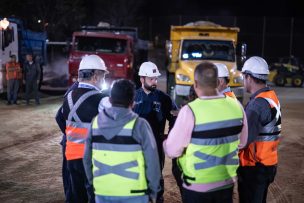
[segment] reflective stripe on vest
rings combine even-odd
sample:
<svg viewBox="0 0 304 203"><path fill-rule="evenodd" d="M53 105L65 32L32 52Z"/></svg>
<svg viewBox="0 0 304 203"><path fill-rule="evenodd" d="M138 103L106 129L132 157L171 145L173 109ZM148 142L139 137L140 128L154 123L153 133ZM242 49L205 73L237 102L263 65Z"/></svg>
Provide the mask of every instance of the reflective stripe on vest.
<svg viewBox="0 0 304 203"><path fill-rule="evenodd" d="M182 169L184 181L187 185L192 183L201 184L211 183L226 180L236 176L236 171L239 162L238 157L239 133L241 132L243 124L243 112L237 100L229 97L207 100L201 99L197 99L188 104L193 112L195 120L195 125L192 133L192 137L190 143L187 148L185 154L177 160Z"/></svg>
<svg viewBox="0 0 304 203"><path fill-rule="evenodd" d="M83 158L85 145L85 141L87 137L89 126L90 128L90 123L82 122L81 121L76 112L80 105L88 98L93 95L98 94L98 92L94 90L87 92L80 97L74 105L72 99L72 91L69 93L67 97L70 110L70 112L68 116L68 120L66 120L66 130L65 132L67 137L66 150L65 154L67 160L72 160L79 159ZM76 121L71 121L74 119Z"/></svg>
<svg viewBox="0 0 304 203"><path fill-rule="evenodd" d="M114 196L118 197L135 196L141 196L146 194L147 190L147 182L145 174L145 163L141 145L132 137L133 129L137 119L132 120L125 125L119 133L109 140L104 136L102 135L102 131L98 126L98 116L94 118L92 126L92 146L93 150L92 154L93 172L93 184L96 195L113 197Z"/></svg>
<svg viewBox="0 0 304 203"><path fill-rule="evenodd" d="M279 139L281 135L281 118L280 103L275 93L272 89L271 91L263 92L257 95L255 98L264 98L269 104L271 108L275 111L275 115L271 122L262 127L261 127L259 136L256 137L255 141L246 148L240 151L239 155L240 157L240 162L242 166L255 166L257 162L258 162L264 165L269 166L277 164L278 159L277 150L279 142Z"/></svg>

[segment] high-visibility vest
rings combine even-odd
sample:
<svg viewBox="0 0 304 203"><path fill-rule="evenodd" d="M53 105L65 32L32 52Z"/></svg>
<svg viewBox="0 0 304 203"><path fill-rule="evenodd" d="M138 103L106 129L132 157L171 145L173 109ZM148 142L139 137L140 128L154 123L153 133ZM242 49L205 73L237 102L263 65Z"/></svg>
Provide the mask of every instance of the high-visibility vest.
<svg viewBox="0 0 304 203"><path fill-rule="evenodd" d="M7 80L16 79L22 79L22 74L20 66L20 64L16 62L17 63L11 62L10 62L6 64L6 78Z"/></svg>
<svg viewBox="0 0 304 203"><path fill-rule="evenodd" d="M132 120L125 125L120 132L108 141L101 133L98 124L98 117L95 117L92 124L92 143L93 183L95 195L106 196L126 197L127 196L141 196L146 194L147 190L147 182L145 174L145 162L143 154L142 147L132 136L133 129L137 119Z"/></svg>
<svg viewBox="0 0 304 203"><path fill-rule="evenodd" d="M224 92L224 95L234 98L236 98L235 94L233 93L235 92L229 91L228 92Z"/></svg>
<svg viewBox="0 0 304 203"><path fill-rule="evenodd" d="M76 112L80 105L89 97L93 95L98 94L98 91L94 90L90 90L92 91L87 92L80 97L75 104L73 104L72 97L72 93L73 91L70 92L67 97L70 110L70 112L68 116L68 120L66 120L66 129L65 131L67 139L66 146L66 150L65 154L67 160L72 160L79 159L83 158L84 154L85 145L85 141L87 137L89 126L90 128L90 123L84 122L81 121ZM73 120L74 117L74 122Z"/></svg>
<svg viewBox="0 0 304 203"><path fill-rule="evenodd" d="M272 114L274 115L272 121L261 128L259 134L256 138L254 142L253 142L247 147L241 150L239 154L240 158L240 162L241 166L254 166L258 163L261 163L266 166L271 166L277 164L278 160L278 156L277 152L281 130L281 117L280 104L278 99L274 91L270 89L270 91L263 92L257 95L255 98L263 98L269 103L271 110Z"/></svg>
<svg viewBox="0 0 304 203"><path fill-rule="evenodd" d="M192 134L191 140L184 154L177 160L182 170L185 184L192 184L190 183L203 184L217 182L226 180L236 176L236 171L239 163L238 156L238 146L240 142L239 136L243 125L243 112L237 100L229 97L206 100L199 98L188 104L194 114L195 124Z"/></svg>

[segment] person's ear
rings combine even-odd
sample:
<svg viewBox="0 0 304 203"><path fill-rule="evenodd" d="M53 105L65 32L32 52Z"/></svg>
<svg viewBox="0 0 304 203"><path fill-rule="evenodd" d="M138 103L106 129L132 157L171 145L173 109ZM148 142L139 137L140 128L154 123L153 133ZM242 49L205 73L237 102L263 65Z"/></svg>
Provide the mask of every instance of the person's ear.
<svg viewBox="0 0 304 203"><path fill-rule="evenodd" d="M113 103L112 102L112 98L110 97L109 96L109 101L112 105Z"/></svg>
<svg viewBox="0 0 304 203"><path fill-rule="evenodd" d="M198 85L197 80L194 80L194 84L193 84L195 89L199 88L198 87Z"/></svg>
<svg viewBox="0 0 304 203"><path fill-rule="evenodd" d="M144 82L144 77L140 77L140 80L143 85Z"/></svg>
<svg viewBox="0 0 304 203"><path fill-rule="evenodd" d="M130 105L129 107L132 109L133 109L135 105L135 101L133 101Z"/></svg>
<svg viewBox="0 0 304 203"><path fill-rule="evenodd" d="M97 82L97 78L98 79L96 74L94 74L92 78L93 80L93 82Z"/></svg>

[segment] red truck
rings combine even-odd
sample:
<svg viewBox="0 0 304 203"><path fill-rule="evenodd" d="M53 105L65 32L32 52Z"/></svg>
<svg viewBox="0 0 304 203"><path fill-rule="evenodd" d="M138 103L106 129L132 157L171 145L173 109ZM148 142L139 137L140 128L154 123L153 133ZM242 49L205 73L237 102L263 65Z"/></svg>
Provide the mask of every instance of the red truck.
<svg viewBox="0 0 304 203"><path fill-rule="evenodd" d="M137 74L138 66L142 61L146 60L146 57L140 57L142 50L147 52L147 48L142 48L138 46L139 40L137 36L137 29L133 28L101 27L85 26L79 31L73 33L72 45L68 62L69 70L69 85L70 85L77 80L79 64L83 56L93 54L99 55L105 62L110 73L106 77L106 83L105 88L111 84L112 80L119 78L124 78L133 80Z"/></svg>

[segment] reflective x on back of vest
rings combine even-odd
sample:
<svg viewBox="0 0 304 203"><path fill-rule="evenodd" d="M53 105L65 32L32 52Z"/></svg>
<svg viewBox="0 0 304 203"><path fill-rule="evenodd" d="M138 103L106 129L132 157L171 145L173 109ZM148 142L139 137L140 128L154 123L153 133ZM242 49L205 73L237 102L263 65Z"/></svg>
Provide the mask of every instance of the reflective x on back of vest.
<svg viewBox="0 0 304 203"><path fill-rule="evenodd" d="M279 142L279 139L281 135L281 117L280 104L275 92L273 90L269 91L263 92L259 94L254 98L263 98L269 103L273 117L272 121L267 124L260 129L259 137L257 136L255 141L246 148L240 151L240 160L242 166L255 166L257 162L261 163L264 165L269 166L277 164L278 158L277 150Z"/></svg>
<svg viewBox="0 0 304 203"><path fill-rule="evenodd" d="M145 173L145 163L141 145L131 136L137 119L132 120L125 125L120 132L108 141L102 134L100 129L98 126L98 116L93 119L92 134L92 141L93 149L92 153L93 171L93 184L95 191L95 195L123 197L130 196L141 196L146 194L147 190L147 183Z"/></svg>
<svg viewBox="0 0 304 203"><path fill-rule="evenodd" d="M195 124L192 136L191 141L182 157L179 160L179 165L182 167L184 183L189 184L194 183L199 184L203 184L217 182L226 180L236 176L236 171L239 162L238 157L239 133L241 132L243 124L243 112L237 100L229 97L224 98L214 99L197 99L188 104L193 112L195 120Z"/></svg>
<svg viewBox="0 0 304 203"><path fill-rule="evenodd" d="M79 159L83 158L85 145L85 141L87 137L89 126L90 128L90 123L81 122L81 121L76 112L80 105L88 98L93 95L98 94L98 91L94 90L90 90L92 91L87 92L80 97L74 105L72 99L72 91L67 95L70 112L68 116L68 120L66 120L66 134L67 138L66 149L65 155L67 160L72 160Z"/></svg>

